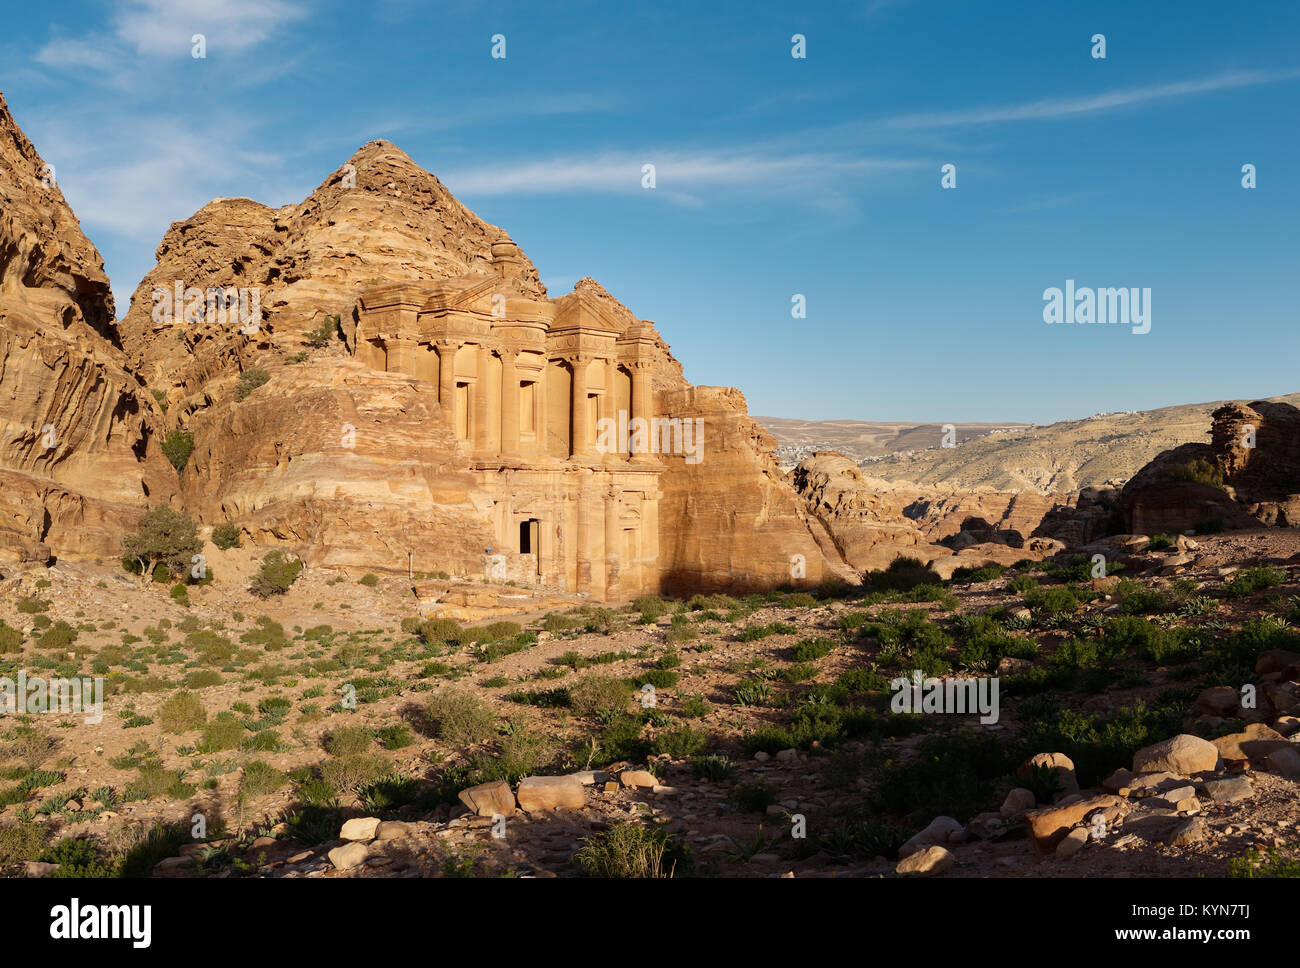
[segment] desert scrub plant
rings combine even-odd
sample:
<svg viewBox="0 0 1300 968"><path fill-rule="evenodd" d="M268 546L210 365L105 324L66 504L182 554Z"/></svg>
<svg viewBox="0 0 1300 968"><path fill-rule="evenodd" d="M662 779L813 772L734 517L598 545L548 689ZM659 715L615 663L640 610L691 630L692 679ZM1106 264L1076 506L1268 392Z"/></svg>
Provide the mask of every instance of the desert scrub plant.
<svg viewBox="0 0 1300 968"><path fill-rule="evenodd" d="M1272 566L1260 566L1241 570L1231 576L1224 586L1224 593L1231 598L1239 598L1283 584L1287 577L1285 570Z"/></svg>
<svg viewBox="0 0 1300 968"><path fill-rule="evenodd" d="M286 593L303 569L302 561L286 559L280 550L272 550L264 558L259 571L253 578L250 585L252 593L262 598Z"/></svg>
<svg viewBox="0 0 1300 968"><path fill-rule="evenodd" d="M920 585L941 586L942 578L928 565L913 557L901 556L894 559L886 569L869 571L862 577L862 588L869 591L906 591Z"/></svg>
<svg viewBox="0 0 1300 968"><path fill-rule="evenodd" d="M234 712L222 711L203 725L201 735L196 747L197 751L203 753L212 753L239 748L247 731L238 716Z"/></svg>
<svg viewBox="0 0 1300 968"><path fill-rule="evenodd" d="M722 782L731 778L735 771L736 766L726 755L711 754L702 756L695 756L690 759L690 765L694 776L698 779L710 782Z"/></svg>
<svg viewBox="0 0 1300 968"><path fill-rule="evenodd" d="M213 527L211 534L211 541L219 550L227 550L241 546L241 530L231 522L224 522Z"/></svg>
<svg viewBox="0 0 1300 968"><path fill-rule="evenodd" d="M241 373L237 381L234 393L236 401L241 402L255 389L267 383L270 379L270 373L264 369L254 368Z"/></svg>
<svg viewBox="0 0 1300 968"><path fill-rule="evenodd" d="M633 694L633 687L624 680L597 674L590 674L585 676L568 689L571 707L577 715L601 721L605 721L614 716L625 712Z"/></svg>
<svg viewBox="0 0 1300 968"><path fill-rule="evenodd" d="M431 726L434 736L457 747L472 746L492 738L497 732L497 718L488 705L472 693L453 687L444 687L430 695L425 706L425 715Z"/></svg>
<svg viewBox="0 0 1300 968"><path fill-rule="evenodd" d="M688 725L683 724L673 729L662 732L653 740L653 748L656 753L678 759L696 756L705 753L709 745L709 735L702 730L695 729Z"/></svg>
<svg viewBox="0 0 1300 968"><path fill-rule="evenodd" d="M1170 472L1175 479L1201 484L1223 490L1225 486L1225 478L1223 469L1218 464L1198 458L1172 468Z"/></svg>
<svg viewBox="0 0 1300 968"><path fill-rule="evenodd" d="M287 778L284 773L263 761L254 760L245 764L240 783L239 792L242 797L251 798L262 796L277 792L285 785Z"/></svg>
<svg viewBox="0 0 1300 968"><path fill-rule="evenodd" d="M192 433L185 431L175 430L166 435L161 446L164 455L178 473L183 471L194 449L194 438Z"/></svg>
<svg viewBox="0 0 1300 968"><path fill-rule="evenodd" d="M1229 863L1229 878L1283 878L1287 879L1300 878L1300 859L1284 855L1271 848L1267 851L1267 855L1262 854L1255 848L1250 848L1242 856L1232 859ZM1296 850L1300 845L1291 844L1289 849Z"/></svg>
<svg viewBox="0 0 1300 968"><path fill-rule="evenodd" d="M806 639L796 644L791 650L791 659L795 662L813 662L827 656L835 648L835 643L828 638L820 637L818 638Z"/></svg>
<svg viewBox="0 0 1300 968"><path fill-rule="evenodd" d="M517 731L505 737L495 755L485 751L477 753L470 759L479 782L501 780L513 785L525 776L545 773L555 762L560 753L560 746L550 737L539 732Z"/></svg>
<svg viewBox="0 0 1300 968"><path fill-rule="evenodd" d="M583 840L583 845L573 856L574 863L586 876L602 878L641 878L654 879L671 878L689 863L689 847L661 826L647 826L628 821L613 824L608 830Z"/></svg>
<svg viewBox="0 0 1300 968"><path fill-rule="evenodd" d="M180 734L201 728L207 720L206 710L200 698L194 693L187 690L183 690L168 698L160 707L157 714L158 723L165 733Z"/></svg>
<svg viewBox="0 0 1300 968"><path fill-rule="evenodd" d="M344 726L331 731L324 739L324 747L329 754L335 756L351 756L363 754L369 752L373 746L374 736L370 730L364 727L356 726Z"/></svg>

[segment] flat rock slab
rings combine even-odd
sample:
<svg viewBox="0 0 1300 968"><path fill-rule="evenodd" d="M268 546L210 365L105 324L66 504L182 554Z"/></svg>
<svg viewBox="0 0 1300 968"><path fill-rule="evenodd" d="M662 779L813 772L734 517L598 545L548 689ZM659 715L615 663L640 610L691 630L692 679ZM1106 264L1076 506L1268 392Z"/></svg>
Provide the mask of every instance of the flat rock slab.
<svg viewBox="0 0 1300 968"><path fill-rule="evenodd" d="M586 803L586 795L584 785L575 776L552 776L550 777L525 777L519 783L516 795L520 809L530 812L559 808L574 809L582 808Z"/></svg>

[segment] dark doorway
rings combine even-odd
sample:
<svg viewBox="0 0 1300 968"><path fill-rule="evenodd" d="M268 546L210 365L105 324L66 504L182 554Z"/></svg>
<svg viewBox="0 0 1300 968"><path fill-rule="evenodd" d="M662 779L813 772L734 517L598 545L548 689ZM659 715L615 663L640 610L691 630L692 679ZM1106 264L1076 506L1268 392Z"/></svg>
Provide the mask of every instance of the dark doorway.
<svg viewBox="0 0 1300 968"><path fill-rule="evenodd" d="M520 522L519 527L519 554L536 554L540 552L538 545L540 523L538 519L527 519Z"/></svg>

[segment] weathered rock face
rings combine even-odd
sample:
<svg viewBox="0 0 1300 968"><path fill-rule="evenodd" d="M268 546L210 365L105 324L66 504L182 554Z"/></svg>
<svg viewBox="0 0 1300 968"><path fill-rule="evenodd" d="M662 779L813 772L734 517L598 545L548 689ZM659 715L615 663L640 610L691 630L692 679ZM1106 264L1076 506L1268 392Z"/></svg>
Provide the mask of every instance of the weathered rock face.
<svg viewBox="0 0 1300 968"><path fill-rule="evenodd" d="M843 455L832 452L819 452L800 462L789 475L790 482L804 501L810 513L817 518L830 534L840 555L858 571L885 568L898 555L918 552L929 542L915 523L904 515L902 504L867 484L858 464Z"/></svg>
<svg viewBox="0 0 1300 968"><path fill-rule="evenodd" d="M84 234L40 156L16 125L4 100L0 97L0 399L4 400L0 421L0 560L43 561L51 557L112 557L120 552L120 535L148 503L168 503L176 491L176 475L161 454L154 428L155 406L127 368L117 343L112 297L100 256Z"/></svg>
<svg viewBox="0 0 1300 968"><path fill-rule="evenodd" d="M661 567L664 591L671 593L820 581L825 578L852 575L793 490L782 479L774 456L775 442L748 414L743 394L735 388L693 387L659 394L659 410L673 418L703 420L705 452L699 463L690 463L682 456L664 455L668 470L661 479Z"/></svg>
<svg viewBox="0 0 1300 968"><path fill-rule="evenodd" d="M1286 403L1258 401L1251 404L1228 404L1214 411L1209 444L1187 444L1164 452L1133 477L1120 496L1127 529L1136 533L1175 532L1195 528L1213 520L1228 530L1263 526L1293 526L1300 523L1300 410ZM1187 472L1195 464L1219 470L1224 487L1215 486Z"/></svg>
<svg viewBox="0 0 1300 968"><path fill-rule="evenodd" d="M199 443L184 474L184 504L204 522L234 521L258 544L287 544L309 565L459 573L482 571L483 551L494 543L486 521L487 497L478 489L435 402L411 378L372 370L350 360L330 360L328 365L285 367L273 382L252 391L243 401L196 414L191 424Z"/></svg>
<svg viewBox="0 0 1300 968"><path fill-rule="evenodd" d="M931 565L943 577L949 577L956 568L978 568L990 563L1009 564L1024 558L1037 558L1055 549L1039 545L1030 537L1056 502L1052 497L1029 492L1014 494L983 489L966 491L920 486L868 477L852 459L834 452L818 452L800 462L787 477L812 516L827 530L843 560L859 571L883 569L900 556L913 557Z"/></svg>

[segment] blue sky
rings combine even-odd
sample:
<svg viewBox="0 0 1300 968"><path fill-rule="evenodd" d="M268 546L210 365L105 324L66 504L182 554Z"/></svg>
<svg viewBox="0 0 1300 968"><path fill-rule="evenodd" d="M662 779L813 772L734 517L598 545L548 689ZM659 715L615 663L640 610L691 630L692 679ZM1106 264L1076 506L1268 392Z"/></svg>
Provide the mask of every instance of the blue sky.
<svg viewBox="0 0 1300 968"><path fill-rule="evenodd" d="M1065 2L946 3L923 0L859 0L853 3L349 2L290 0L132 0L10 6L0 36L0 88L105 258L122 313L166 228L217 196L248 196L272 205L298 202L368 139L391 139L485 219L509 229L557 296L589 274L664 334L695 383L741 386L755 414L824 419L1045 422L1101 412L1300 391L1300 231L1300 4ZM1152 330L1142 336L1121 327L1045 325L1042 292L1069 279L1081 286L1151 288ZM1241 165L1256 165L1258 187L1242 189ZM940 188L942 165L956 165L957 188ZM491 58L492 34L506 35L506 59ZM806 59L791 58L792 34L806 35ZM207 58L191 57L192 34L206 35ZM657 188L641 188L641 167L656 165ZM793 294L807 297L807 318L791 318ZM1106 35L1106 60L1091 57L1093 34Z"/></svg>

